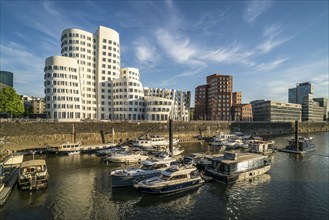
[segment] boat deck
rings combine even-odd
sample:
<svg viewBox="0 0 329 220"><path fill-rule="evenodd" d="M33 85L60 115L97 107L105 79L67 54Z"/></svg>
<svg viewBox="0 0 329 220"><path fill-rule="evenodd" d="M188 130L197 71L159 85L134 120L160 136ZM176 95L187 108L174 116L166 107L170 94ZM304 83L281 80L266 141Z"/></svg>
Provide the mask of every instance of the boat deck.
<svg viewBox="0 0 329 220"><path fill-rule="evenodd" d="M278 151L283 152L289 153L300 154L304 154L308 152L309 151L299 151L287 149L278 149Z"/></svg>
<svg viewBox="0 0 329 220"><path fill-rule="evenodd" d="M18 179L19 171L19 170L17 167L16 169L12 171L9 178L7 183L6 183L4 187L0 192L0 206L3 206L7 200L10 194Z"/></svg>

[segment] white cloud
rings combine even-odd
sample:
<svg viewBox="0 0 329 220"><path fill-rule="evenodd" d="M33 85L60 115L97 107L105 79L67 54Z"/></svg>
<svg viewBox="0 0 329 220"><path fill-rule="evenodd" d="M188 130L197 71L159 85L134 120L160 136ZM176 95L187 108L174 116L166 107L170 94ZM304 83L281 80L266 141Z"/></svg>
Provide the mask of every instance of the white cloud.
<svg viewBox="0 0 329 220"><path fill-rule="evenodd" d="M243 17L246 22L251 23L255 21L258 17L269 9L272 4L272 2L267 0L255 0L251 1L248 1L244 12Z"/></svg>
<svg viewBox="0 0 329 220"><path fill-rule="evenodd" d="M254 54L254 51L242 51L239 46L235 45L231 47L225 47L214 50L206 51L203 57L206 61L207 60L224 63L241 63L252 66L255 64L253 62L248 60L248 58Z"/></svg>
<svg viewBox="0 0 329 220"><path fill-rule="evenodd" d="M281 25L273 24L273 25L265 27L263 31L263 35L265 38L264 42L263 42L256 47L261 53L269 53L273 49L290 40L294 37L292 36L291 36L287 38L283 38L279 39L278 37L282 32L282 30Z"/></svg>
<svg viewBox="0 0 329 220"><path fill-rule="evenodd" d="M289 59L290 58L280 58L282 59L278 59L271 62L263 63L256 65L255 68L259 71L268 71L276 68Z"/></svg>
<svg viewBox="0 0 329 220"><path fill-rule="evenodd" d="M184 38L180 36L177 33L174 37L169 31L163 29L159 29L156 33L156 37L160 46L164 49L164 50L173 60L179 62L177 63L187 64L193 62L194 57L198 54L198 49L194 47L196 46L191 45L189 38Z"/></svg>
<svg viewBox="0 0 329 220"><path fill-rule="evenodd" d="M0 65L2 69L14 73L14 88L18 88L18 92L21 94L25 94L43 97L43 75L44 59L36 56L31 53L23 46L14 42L10 42L8 46L0 44L1 56L1 61Z"/></svg>

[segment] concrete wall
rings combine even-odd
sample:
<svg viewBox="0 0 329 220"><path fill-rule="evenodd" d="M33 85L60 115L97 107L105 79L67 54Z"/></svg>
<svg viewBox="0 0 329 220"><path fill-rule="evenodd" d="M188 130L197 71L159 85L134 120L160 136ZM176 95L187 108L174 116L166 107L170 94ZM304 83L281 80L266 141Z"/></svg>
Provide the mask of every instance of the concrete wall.
<svg viewBox="0 0 329 220"><path fill-rule="evenodd" d="M5 147L11 149L21 149L38 147L50 144L60 144L66 142L73 142L73 123L54 123L32 122L0 122L0 138L4 136L6 142ZM76 135L76 140L81 142L84 144L101 144L102 142L100 132L102 129L105 133L105 142L113 142L117 143L120 140L134 139L153 126L158 124L160 125L147 134L152 135L159 135L168 137L168 123L144 122L90 122L79 122L74 124ZM199 131L201 128L203 136L214 136L219 129L225 132L230 132L230 125L226 122L210 122L173 122L173 132L174 138L186 139L190 139L199 135ZM112 132L113 127L115 134L113 139Z"/></svg>
<svg viewBox="0 0 329 220"><path fill-rule="evenodd" d="M7 143L3 145L6 149L22 149L40 147L51 144L59 144L73 141L73 123L57 123L35 122L0 122L0 141L2 137ZM226 133L233 131L240 131L247 134L258 135L285 134L294 132L294 123L276 123L254 122L234 122L234 123L210 121L193 121L189 122L173 122L173 130L174 138L189 139L199 136L199 130L202 129L202 135L209 137L216 135L217 131L222 131ZM119 142L119 140L134 139L150 128L159 123L152 122L79 122L75 123L76 139L84 144L101 144L101 139L100 130L109 133L104 136L106 142ZM299 123L299 128L300 132L329 131L329 127L328 123ZM160 125L149 133L149 135L160 135L168 137L168 123L160 123ZM115 134L114 139L112 135L112 128L114 128Z"/></svg>

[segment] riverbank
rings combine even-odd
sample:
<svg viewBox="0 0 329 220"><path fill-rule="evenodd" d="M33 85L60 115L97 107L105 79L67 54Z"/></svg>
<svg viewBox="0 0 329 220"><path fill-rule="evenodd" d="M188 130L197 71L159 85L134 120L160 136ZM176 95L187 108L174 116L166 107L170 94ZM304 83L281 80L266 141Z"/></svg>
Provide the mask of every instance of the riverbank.
<svg viewBox="0 0 329 220"><path fill-rule="evenodd" d="M16 150L31 148L42 147L53 144L58 144L68 142L79 141L83 144L102 144L101 130L104 134L105 143L117 143L120 141L131 140L137 138L147 131L153 128L153 130L149 131L147 135L159 135L168 137L168 123L164 122L143 122L115 121L113 122L85 122L71 123L41 122L0 122L0 138L4 139L5 144L2 145L5 149ZM263 136L267 135L286 134L290 134L294 132L294 123L286 122L268 123L270 122L230 122L208 121L191 121L189 122L173 122L173 130L174 138L189 140L197 140L200 135L203 137L211 137L216 135L218 131L222 131L226 133L233 131L239 131L247 134ZM327 122L323 123L318 122L310 123L299 122L299 129L301 133L329 131L329 125Z"/></svg>

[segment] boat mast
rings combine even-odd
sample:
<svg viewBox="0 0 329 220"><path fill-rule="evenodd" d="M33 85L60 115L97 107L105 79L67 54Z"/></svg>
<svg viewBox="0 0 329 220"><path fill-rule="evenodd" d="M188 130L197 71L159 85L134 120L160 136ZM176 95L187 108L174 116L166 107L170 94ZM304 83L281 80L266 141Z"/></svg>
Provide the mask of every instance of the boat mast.
<svg viewBox="0 0 329 220"><path fill-rule="evenodd" d="M172 124L172 120L170 117L169 122L169 150L172 157L173 155L173 137Z"/></svg>
<svg viewBox="0 0 329 220"><path fill-rule="evenodd" d="M298 122L296 119L295 124L295 143L296 151L300 150L299 149L298 133L299 132L298 127Z"/></svg>

